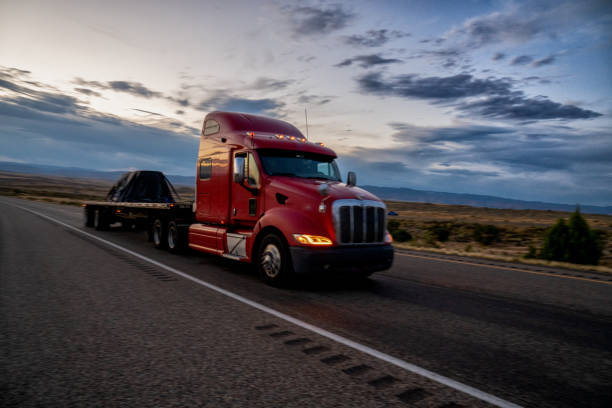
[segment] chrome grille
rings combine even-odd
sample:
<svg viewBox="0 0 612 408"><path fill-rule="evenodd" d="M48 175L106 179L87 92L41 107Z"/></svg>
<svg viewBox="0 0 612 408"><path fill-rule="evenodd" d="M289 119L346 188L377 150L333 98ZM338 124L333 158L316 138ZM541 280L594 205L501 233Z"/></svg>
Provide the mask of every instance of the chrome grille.
<svg viewBox="0 0 612 408"><path fill-rule="evenodd" d="M380 243L384 242L384 236L386 228L386 208L383 202L364 200L358 200L346 199L334 201L332 207L336 237L339 244L363 244Z"/></svg>

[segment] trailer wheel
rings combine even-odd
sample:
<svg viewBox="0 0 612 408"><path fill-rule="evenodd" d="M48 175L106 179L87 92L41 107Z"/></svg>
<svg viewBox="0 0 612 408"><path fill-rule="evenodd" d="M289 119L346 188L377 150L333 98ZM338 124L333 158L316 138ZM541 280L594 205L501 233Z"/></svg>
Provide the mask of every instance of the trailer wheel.
<svg viewBox="0 0 612 408"><path fill-rule="evenodd" d="M94 225L94 216L93 211L89 208L85 207L84 210L84 225L87 227L93 227Z"/></svg>
<svg viewBox="0 0 612 408"><path fill-rule="evenodd" d="M152 225L152 235L154 246L158 249L165 249L168 243L167 240L167 228L165 224L159 219L155 219Z"/></svg>
<svg viewBox="0 0 612 408"><path fill-rule="evenodd" d="M108 229L109 225L107 218L102 209L95 209L94 214L93 221L93 225L96 230L104 230Z"/></svg>
<svg viewBox="0 0 612 408"><path fill-rule="evenodd" d="M257 256L258 270L261 277L265 282L273 286L281 286L285 284L290 280L292 273L292 266L288 249L284 241L277 235L272 233L265 236L260 243Z"/></svg>
<svg viewBox="0 0 612 408"><path fill-rule="evenodd" d="M186 245L186 240L184 235L184 231L178 227L175 221L171 221L168 223L167 234L167 246L169 251L173 253L177 253L181 252L185 249Z"/></svg>

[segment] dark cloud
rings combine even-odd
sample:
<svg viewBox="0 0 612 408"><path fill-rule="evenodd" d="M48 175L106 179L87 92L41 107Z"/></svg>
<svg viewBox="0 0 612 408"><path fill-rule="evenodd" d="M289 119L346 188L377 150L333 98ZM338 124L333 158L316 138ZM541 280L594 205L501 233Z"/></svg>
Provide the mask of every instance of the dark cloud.
<svg viewBox="0 0 612 408"><path fill-rule="evenodd" d="M381 73L368 73L357 78L358 87L362 93L425 99L448 103L462 111L486 117L519 120L564 119L587 119L601 116L600 113L570 105L565 105L551 101L544 97L529 98L521 91L513 89L514 82L504 78L494 78L478 79L468 74L463 74L447 77L420 77L416 75L400 75L386 80ZM471 100L470 97L480 97L476 100Z"/></svg>
<svg viewBox="0 0 612 408"><path fill-rule="evenodd" d="M496 61L504 59L507 56L503 53L498 52L497 54L496 52L492 58L493 61Z"/></svg>
<svg viewBox="0 0 612 408"><path fill-rule="evenodd" d="M345 10L339 3L325 8L307 6L293 7L286 7L282 10L290 17L292 29L297 36L307 36L327 34L345 27L355 16L352 12Z"/></svg>
<svg viewBox="0 0 612 408"><path fill-rule="evenodd" d="M513 59L510 64L513 65L525 65L533 61L533 59L531 56L525 55L520 55L522 56L518 56Z"/></svg>
<svg viewBox="0 0 612 408"><path fill-rule="evenodd" d="M330 102L334 97L330 96L321 96L305 94L301 94L297 99L298 103L303 104L308 104L323 105Z"/></svg>
<svg viewBox="0 0 612 408"><path fill-rule="evenodd" d="M493 13L486 16L481 16L467 20L464 24L458 31L458 33L467 35L469 39L469 45L472 47L477 47L509 41L512 42L524 42L529 40L542 31L543 27L535 15L521 15L512 13L508 14L498 13Z"/></svg>
<svg viewBox="0 0 612 408"><path fill-rule="evenodd" d="M555 61L555 57L554 55L550 55L550 56L534 61L532 65L535 67L541 67L541 66L553 64Z"/></svg>
<svg viewBox="0 0 612 408"><path fill-rule="evenodd" d="M409 36L411 34L396 30L379 29L381 30L368 30L365 34L348 36L344 37L344 42L349 45L363 47L376 47L381 46L393 39L397 39Z"/></svg>
<svg viewBox="0 0 612 408"><path fill-rule="evenodd" d="M146 110L134 108L132 108L132 110L144 113L155 116L164 116L158 113Z"/></svg>
<svg viewBox="0 0 612 408"><path fill-rule="evenodd" d="M368 68L379 65L383 65L402 62L401 60L392 58L384 58L377 54L373 54L369 55L362 55L347 59L335 65L335 67L342 67L351 65L354 63L358 64L361 68Z"/></svg>
<svg viewBox="0 0 612 408"><path fill-rule="evenodd" d="M278 116L278 110L284 106L284 103L270 98L254 99L243 98L234 96L225 91L217 91L214 95L200 102L196 107L196 109L207 112L215 110L228 111L232 111L255 114L262 114L274 116Z"/></svg>
<svg viewBox="0 0 612 408"><path fill-rule="evenodd" d="M467 73L448 77L420 77L414 74L400 75L387 80L379 73L367 73L356 79L362 93L371 93L381 95L392 95L425 99L435 99L440 100L461 98L480 95L508 93L511 86L507 79L477 79Z"/></svg>
<svg viewBox="0 0 612 408"><path fill-rule="evenodd" d="M521 94L516 95L511 95L493 96L481 101L468 102L458 105L459 109L480 115L486 117L507 119L528 120L559 119L588 119L602 116L602 114L589 110L583 109L573 105L565 105L551 101L544 97L528 98Z"/></svg>
<svg viewBox="0 0 612 408"><path fill-rule="evenodd" d="M467 192L552 202L609 204L612 199L612 165L609 159L612 155L612 146L609 142L609 133L602 131L586 131L565 126L531 125L516 127L503 127L466 125L440 128L415 126L408 123L390 123L394 145L388 148L372 148L356 147L350 152L340 157L341 167L357 171L361 184L404 186L408 179L410 188L431 189L433 185L437 191Z"/></svg>
<svg viewBox="0 0 612 408"><path fill-rule="evenodd" d="M87 88L74 88L74 90L80 93L90 96L94 96L101 97L101 94L97 92Z"/></svg>
<svg viewBox="0 0 612 408"><path fill-rule="evenodd" d="M162 93L150 90L142 84L137 82L123 81L111 81L102 83L98 81L86 81L81 78L77 78L73 81L78 85L91 87L103 90L114 90L112 91L127 93L132 95L146 98L163 97Z"/></svg>
<svg viewBox="0 0 612 408"><path fill-rule="evenodd" d="M175 114L182 115L185 113L183 110L179 110L175 111Z"/></svg>
<svg viewBox="0 0 612 408"><path fill-rule="evenodd" d="M260 77L250 86L251 89L262 90L278 90L286 88L294 82L290 80L277 80L272 78Z"/></svg>

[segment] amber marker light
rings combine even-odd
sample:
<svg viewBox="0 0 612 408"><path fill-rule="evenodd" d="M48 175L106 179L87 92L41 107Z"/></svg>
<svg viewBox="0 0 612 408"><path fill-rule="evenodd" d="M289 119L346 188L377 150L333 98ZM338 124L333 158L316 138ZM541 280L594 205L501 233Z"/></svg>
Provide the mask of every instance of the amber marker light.
<svg viewBox="0 0 612 408"><path fill-rule="evenodd" d="M295 141L296 139L296 137L295 136L291 136L290 139L291 141Z"/></svg>
<svg viewBox="0 0 612 408"><path fill-rule="evenodd" d="M385 231L385 237L384 241L385 243L390 244L393 242L393 238L391 234L387 231Z"/></svg>
<svg viewBox="0 0 612 408"><path fill-rule="evenodd" d="M331 246L332 242L329 238L321 236L310 235L304 234L294 234L293 236L297 242L304 245L317 246Z"/></svg>

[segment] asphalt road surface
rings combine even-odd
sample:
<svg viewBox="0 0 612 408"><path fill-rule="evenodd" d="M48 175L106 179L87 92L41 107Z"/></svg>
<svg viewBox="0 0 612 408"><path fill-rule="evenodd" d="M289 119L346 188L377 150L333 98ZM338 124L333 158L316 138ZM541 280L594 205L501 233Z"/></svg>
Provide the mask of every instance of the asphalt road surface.
<svg viewBox="0 0 612 408"><path fill-rule="evenodd" d="M612 407L612 276L411 252L397 252L393 268L362 282L339 277L303 281L288 290L265 286L248 266L197 252L175 255L154 249L141 231L95 231L82 227L82 209L0 197L0 406L173 406L248 407L411 406L446 407L490 405L457 389L413 373L366 352L259 309L198 283L210 284L353 342L499 398L502 404L549 407ZM30 209L118 245L113 246L25 210ZM121 247L160 263L162 268L125 251ZM184 272L183 276L172 273L168 268Z"/></svg>

